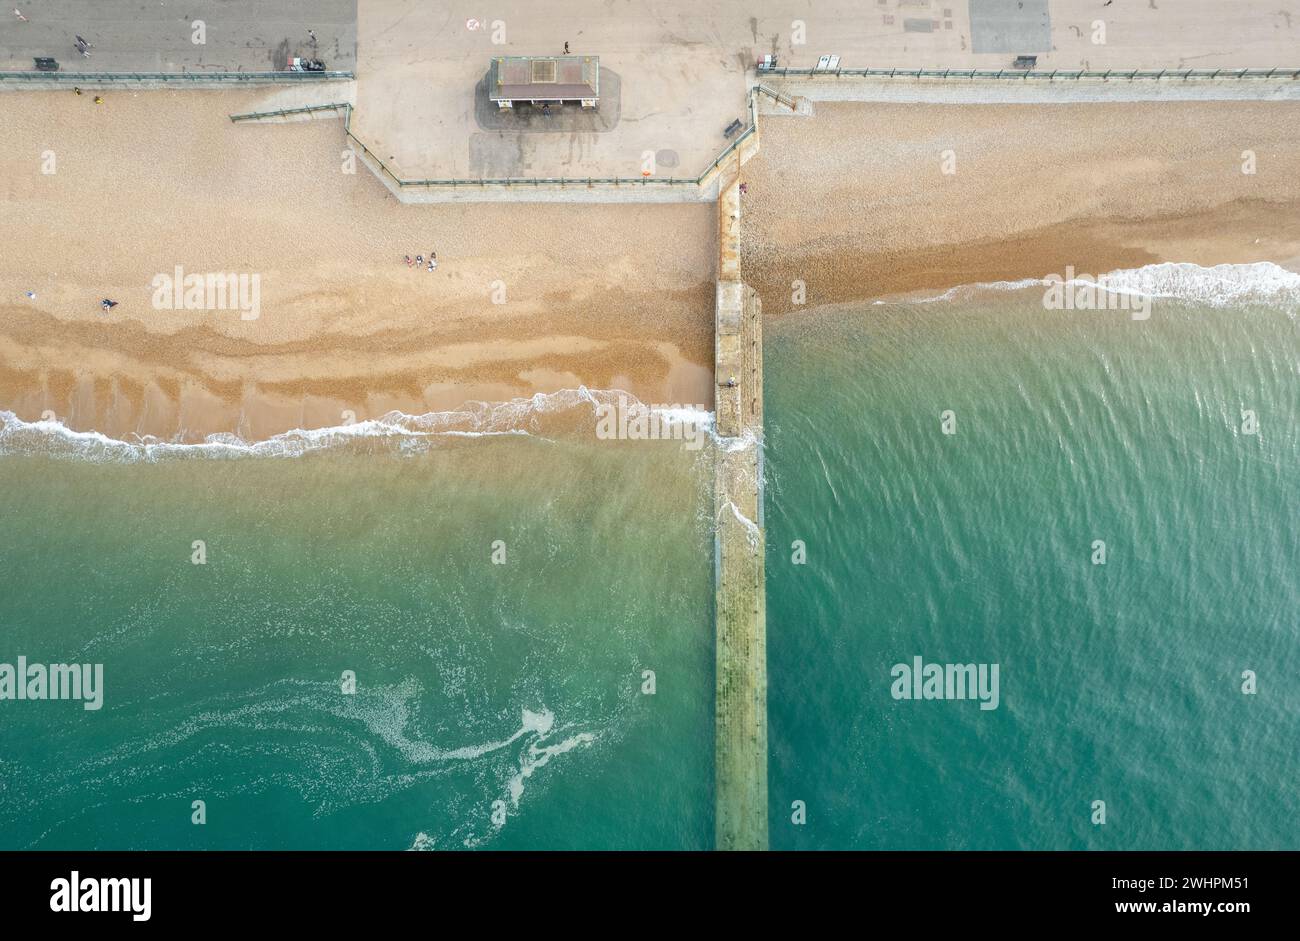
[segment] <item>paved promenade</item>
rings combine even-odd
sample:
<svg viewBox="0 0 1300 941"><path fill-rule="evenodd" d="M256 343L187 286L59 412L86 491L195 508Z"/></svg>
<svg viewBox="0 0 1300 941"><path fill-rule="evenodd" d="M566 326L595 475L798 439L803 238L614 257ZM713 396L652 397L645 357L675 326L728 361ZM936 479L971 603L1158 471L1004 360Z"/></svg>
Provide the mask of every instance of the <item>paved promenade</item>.
<svg viewBox="0 0 1300 941"><path fill-rule="evenodd" d="M174 0L8 0L0 10L0 70L32 70L34 57L54 57L64 71L271 71L283 69L290 55L321 58L330 70L351 71L356 65L356 0L226 0L185 4ZM78 35L92 44L89 58L82 57L73 46ZM193 43L196 20L204 23L204 43ZM28 20L22 22L12 12L16 6Z"/></svg>

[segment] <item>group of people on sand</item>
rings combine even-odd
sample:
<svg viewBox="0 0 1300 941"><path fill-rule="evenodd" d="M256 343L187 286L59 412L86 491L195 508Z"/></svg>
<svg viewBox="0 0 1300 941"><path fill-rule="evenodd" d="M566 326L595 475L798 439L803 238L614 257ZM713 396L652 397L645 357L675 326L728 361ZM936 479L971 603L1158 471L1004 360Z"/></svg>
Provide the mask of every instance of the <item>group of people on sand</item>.
<svg viewBox="0 0 1300 941"><path fill-rule="evenodd" d="M415 255L414 261L409 254L403 257L408 268L420 268L425 267L425 260L423 255ZM427 263L427 270L432 273L437 267L436 253L431 251Z"/></svg>

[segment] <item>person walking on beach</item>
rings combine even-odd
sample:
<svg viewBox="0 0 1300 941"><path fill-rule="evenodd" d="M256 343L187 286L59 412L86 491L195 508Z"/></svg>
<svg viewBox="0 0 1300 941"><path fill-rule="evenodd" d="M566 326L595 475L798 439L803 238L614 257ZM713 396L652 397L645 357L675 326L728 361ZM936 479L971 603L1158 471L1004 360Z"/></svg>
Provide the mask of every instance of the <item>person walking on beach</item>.
<svg viewBox="0 0 1300 941"><path fill-rule="evenodd" d="M407 253L404 257L405 263L408 269L412 267L413 263L411 256Z"/></svg>
<svg viewBox="0 0 1300 941"><path fill-rule="evenodd" d="M416 259L416 267L422 267L424 260L422 255L417 254Z"/></svg>
<svg viewBox="0 0 1300 941"><path fill-rule="evenodd" d="M436 253L431 251L429 257L428 268L427 270L431 272L436 269L437 266Z"/></svg>
<svg viewBox="0 0 1300 941"><path fill-rule="evenodd" d="M569 54L569 43L566 41L564 44L564 54L567 55Z"/></svg>

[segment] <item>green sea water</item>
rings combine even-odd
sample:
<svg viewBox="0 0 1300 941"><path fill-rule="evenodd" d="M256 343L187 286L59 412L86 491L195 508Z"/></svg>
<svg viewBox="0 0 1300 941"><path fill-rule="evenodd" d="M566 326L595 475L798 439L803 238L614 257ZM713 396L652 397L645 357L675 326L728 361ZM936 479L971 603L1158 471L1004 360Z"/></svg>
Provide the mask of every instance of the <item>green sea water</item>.
<svg viewBox="0 0 1300 941"><path fill-rule="evenodd" d="M1265 300L1159 299L1144 323L1115 311L1044 312L1041 289L967 289L944 299L815 311L770 321L765 342L767 579L771 841L774 849L1157 849L1296 848L1300 802L1300 640L1296 521L1300 494L1300 359L1294 294ZM104 663L104 705L0 701L0 848L710 848L713 838L712 453L671 442L596 441L589 408L570 402L555 414L514 416L504 425L530 434L366 436L285 445L281 455L134 448L0 419L0 661ZM926 662L999 664L1000 702L894 700L890 668L920 655ZM792 802L806 802L807 823L791 822ZM1091 822L1096 800L1106 801L1106 824ZM205 802L206 824L193 824L193 801ZM205 542L206 564L193 565L194 541ZM1245 670L1257 676L1257 693L1242 693Z"/></svg>
<svg viewBox="0 0 1300 941"><path fill-rule="evenodd" d="M1300 545L1300 359L1294 294L1274 304L1158 298L1144 323L1118 311L1045 311L1042 288L963 291L941 302L888 304L784 319L770 326L766 338L769 713L771 842L780 849L1293 849L1300 845ZM894 699L891 668L919 656L925 663L1000 664L1000 705L983 711L975 701ZM795 539L807 544L807 563L791 564ZM790 822L796 799L807 804L807 824ZM1243 433L1243 410L1255 413L1259 431ZM1257 676L1257 693L1242 693L1246 669ZM1105 824L1093 823L1094 801L1105 801ZM1094 540L1105 542L1105 564L1094 564ZM943 412L951 411L953 434L943 434Z"/></svg>
<svg viewBox="0 0 1300 941"><path fill-rule="evenodd" d="M95 712L69 702L0 702L0 844L7 848L708 848L712 837L711 464L674 442L606 442L563 434L439 439L419 454L366 440L297 457L170 458L125 462L10 455L0 459L7 518L1 536L3 661L104 663L104 707ZM194 800L206 802L206 824L192 823ZM344 670L356 674L356 693L341 692ZM206 545L206 564L192 563L194 540ZM655 694L643 693L644 671L655 672Z"/></svg>

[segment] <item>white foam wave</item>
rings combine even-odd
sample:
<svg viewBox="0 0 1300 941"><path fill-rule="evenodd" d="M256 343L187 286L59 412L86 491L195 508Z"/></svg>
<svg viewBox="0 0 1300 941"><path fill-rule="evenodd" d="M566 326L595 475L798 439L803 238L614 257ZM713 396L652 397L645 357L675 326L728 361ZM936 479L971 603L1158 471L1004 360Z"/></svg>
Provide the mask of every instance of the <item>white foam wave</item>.
<svg viewBox="0 0 1300 941"><path fill-rule="evenodd" d="M707 430L712 431L714 424L714 413L704 409L692 406L651 406L651 413L657 415L661 423L667 425L679 424L700 427Z"/></svg>
<svg viewBox="0 0 1300 941"><path fill-rule="evenodd" d="M97 431L75 431L57 420L24 421L10 411L0 410L0 455L20 453L106 462L149 462L180 458L227 459L249 457L297 457L319 451L344 447L386 443L405 453L419 453L439 445L439 439L511 436L543 436L551 423L572 412L583 423L594 417L597 406L614 406L620 401L639 406L639 400L622 390L589 390L586 386L493 403L472 401L459 409L415 415L394 410L376 419L313 429L295 429L258 441L248 441L236 435L225 433L209 435L201 442L166 441L148 435L129 440L113 438ZM712 433L714 413L688 406L649 407L665 424L688 423L701 426Z"/></svg>
<svg viewBox="0 0 1300 941"><path fill-rule="evenodd" d="M763 449L763 438L752 429L746 429L739 436L725 437L714 434L714 440L723 451L730 452L737 452L754 448Z"/></svg>
<svg viewBox="0 0 1300 941"><path fill-rule="evenodd" d="M407 851L431 851L437 849L437 844L435 838L421 830L416 835Z"/></svg>
<svg viewBox="0 0 1300 941"><path fill-rule="evenodd" d="M226 739L233 729L264 733L289 733L298 741L293 754L312 757L316 771L306 774L301 786L314 792L323 783L319 813L375 799L422 778L454 768L473 768L488 794L501 795L517 812L529 778L559 756L596 743L604 730L580 730L572 721L558 726L555 714L544 706L520 708L518 726L510 733L471 744L437 744L427 739L416 716L424 695L417 679L410 677L394 685L371 687L352 696L338 696L336 684L301 680L281 680L230 701L223 699L142 741L129 741L84 762L74 780L103 780L119 774L132 774L139 757L206 740L215 732ZM446 840L474 847L491 838L499 828L494 824L485 829L484 817L473 813L454 833L436 836L420 831L409 849L432 849ZM357 778L355 765L350 766L353 777L344 780L321 777L318 769L354 747L368 772ZM400 775L387 772L385 754L389 748L404 760ZM276 754L276 737L252 745L261 754ZM334 751L324 754L301 744L329 740ZM154 767L166 764L163 758L153 760ZM364 727L366 735L357 734L356 725ZM332 717L336 722L321 722L323 716Z"/></svg>
<svg viewBox="0 0 1300 941"><path fill-rule="evenodd" d="M520 760L520 770L508 781L508 789L512 805L517 808L523 794L525 781L537 770L547 764L552 758L566 753L577 747L591 745L595 740L595 734L585 732L570 736L555 745L543 745L538 742L545 740L546 732L542 732L538 741L529 742L527 750Z"/></svg>
<svg viewBox="0 0 1300 941"><path fill-rule="evenodd" d="M729 508L734 517L741 525L745 532L747 541L751 549L757 550L762 536L761 531L755 522L751 520L742 513L733 501L729 501L724 505L724 509Z"/></svg>
<svg viewBox="0 0 1300 941"><path fill-rule="evenodd" d="M1300 306L1300 274L1270 262L1239 264L1223 264L1207 267L1191 263L1165 262L1134 269L1117 269L1096 276L1088 281L1079 276L1063 282L1066 286L1100 282L1109 292L1158 299L1178 299L1214 307L1227 307L1245 303L1259 303L1279 305L1293 315ZM1013 291L1046 286L1055 282L1045 277L960 285L935 296L912 299L913 303L929 303L968 298L979 292L996 291Z"/></svg>
<svg viewBox="0 0 1300 941"><path fill-rule="evenodd" d="M555 730L555 715L544 708L538 713L524 708L522 712L522 727L508 739L481 748L480 754L511 744L524 735L531 736L518 760L518 769L506 780L505 789L512 809L517 811L528 779L553 759L576 748L591 746L597 739L597 734L590 732L580 732L568 736L553 744L546 744ZM510 815L497 816L494 812L491 818L490 829L486 834L475 824L461 827L456 834L464 834L459 842L469 848L480 846L506 825ZM416 851L437 849L437 839L424 831L418 831L408 849Z"/></svg>

